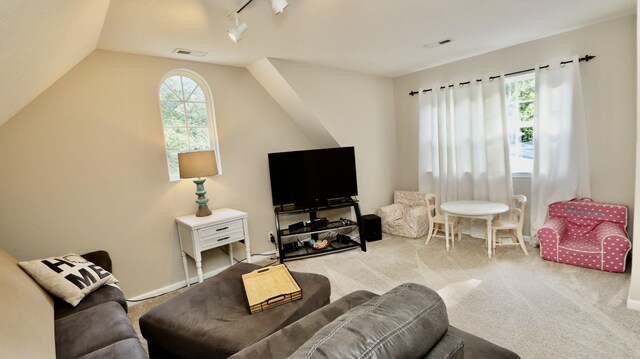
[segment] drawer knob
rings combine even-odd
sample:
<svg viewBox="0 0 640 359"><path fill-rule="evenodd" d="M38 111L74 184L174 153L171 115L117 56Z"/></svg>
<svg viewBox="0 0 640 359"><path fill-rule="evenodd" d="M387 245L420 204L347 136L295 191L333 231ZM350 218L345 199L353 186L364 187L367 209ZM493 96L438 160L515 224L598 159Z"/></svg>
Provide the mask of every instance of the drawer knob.
<svg viewBox="0 0 640 359"><path fill-rule="evenodd" d="M228 236L227 237L223 237L217 240L218 241L223 241L231 238Z"/></svg>
<svg viewBox="0 0 640 359"><path fill-rule="evenodd" d="M216 229L216 231L221 231L226 230L230 227L224 227Z"/></svg>

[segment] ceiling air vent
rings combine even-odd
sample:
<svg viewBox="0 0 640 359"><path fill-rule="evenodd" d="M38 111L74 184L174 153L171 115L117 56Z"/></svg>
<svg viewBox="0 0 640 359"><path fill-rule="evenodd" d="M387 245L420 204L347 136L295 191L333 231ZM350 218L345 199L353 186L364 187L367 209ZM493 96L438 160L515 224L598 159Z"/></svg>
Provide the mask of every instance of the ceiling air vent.
<svg viewBox="0 0 640 359"><path fill-rule="evenodd" d="M173 52L173 53L181 55L188 55L200 57L203 57L207 55L207 53L202 51L197 51L179 48L176 48Z"/></svg>
<svg viewBox="0 0 640 359"><path fill-rule="evenodd" d="M430 43L423 45L423 47L428 48L434 48L451 42L453 40L449 39L445 39L440 41Z"/></svg>

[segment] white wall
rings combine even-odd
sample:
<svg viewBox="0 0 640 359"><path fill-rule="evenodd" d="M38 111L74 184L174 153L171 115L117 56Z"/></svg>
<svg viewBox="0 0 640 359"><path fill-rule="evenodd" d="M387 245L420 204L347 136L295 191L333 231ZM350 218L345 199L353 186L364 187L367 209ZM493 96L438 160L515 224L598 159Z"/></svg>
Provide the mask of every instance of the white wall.
<svg viewBox="0 0 640 359"><path fill-rule="evenodd" d="M259 253L274 249L266 234L275 228L268 172L267 152L310 148L312 143L297 127L245 69L207 64L101 51L95 51L0 128L0 246L21 260L62 254L72 251L81 253L98 249L110 251L114 264L114 272L128 298L184 280L174 220L176 216L195 212L195 185L190 181L168 182L163 135L158 100L159 81L171 69L186 68L197 72L208 82L213 92L219 137L223 175L212 177L205 183L211 208L229 207L248 212L252 252ZM228 265L228 258L217 249L205 254L204 270L209 271ZM243 258L244 251L236 250L236 257Z"/></svg>
<svg viewBox="0 0 640 359"><path fill-rule="evenodd" d="M629 293L627 304L628 307L640 311L640 250L636 248L632 250L633 261L631 262L636 264L632 269ZM636 207L640 206L640 120L640 115L636 112L636 142L635 146L636 150L635 192L634 201ZM636 28L636 68L640 67L640 56L637 56L640 46L640 29ZM640 214L635 214L633 222L635 228L640 228ZM640 106L640 94L636 93L636 106ZM640 79L636 78L636 91L640 86ZM634 241L636 245L640 242L635 241L635 237L639 236L640 233L636 232L634 236ZM640 10L640 4L637 4L638 10Z"/></svg>
<svg viewBox="0 0 640 359"><path fill-rule="evenodd" d="M371 213L381 206L389 204L396 184L396 144L393 97L393 80L389 78L335 69L276 59L268 59L271 63L328 132L340 146L355 146L359 197L362 214Z"/></svg>
<svg viewBox="0 0 640 359"><path fill-rule="evenodd" d="M157 91L160 80L170 69L187 68L200 74L209 84L213 92L223 174L209 179L205 184L211 208L230 207L247 212L253 254L274 250L266 234L275 228L268 171L267 153L314 148L316 144L287 115L246 69L208 64L102 51L95 51L0 128L0 245L20 260L63 254L69 251L81 253L98 249L109 250L114 262L114 272L127 296L132 297L184 280L174 217L195 212L195 185L189 181L168 182ZM368 213L387 203L395 184L395 132L393 100L393 83L391 79L288 62L278 62L279 67L341 146L355 146L362 213ZM217 249L204 254L204 272L228 266L228 258ZM243 250L236 250L236 258L244 258ZM190 265L192 276L196 269Z"/></svg>
<svg viewBox="0 0 640 359"><path fill-rule="evenodd" d="M634 206L635 145L636 139L636 17L633 15L601 23L584 28L493 52L399 77L395 79L395 98L398 144L399 167L397 181L400 188L417 189L418 185L418 127L417 98L408 95L409 91L421 88L429 88L496 75L502 72L507 73L546 64L558 65L560 61L569 59L575 54L581 55L590 54L598 57L588 63L581 63L581 68L587 123L591 172L592 196L595 200L625 204L632 210ZM527 189L526 183L518 181L519 190Z"/></svg>

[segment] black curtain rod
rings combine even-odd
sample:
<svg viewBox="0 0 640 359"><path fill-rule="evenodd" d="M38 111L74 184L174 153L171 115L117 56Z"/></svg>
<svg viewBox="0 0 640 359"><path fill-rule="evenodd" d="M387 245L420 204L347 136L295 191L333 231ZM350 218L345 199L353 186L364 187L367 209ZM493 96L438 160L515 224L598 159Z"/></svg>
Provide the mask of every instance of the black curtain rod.
<svg viewBox="0 0 640 359"><path fill-rule="evenodd" d="M504 76L510 76L530 72L535 70L535 68L528 69L517 71L505 74ZM586 55L578 60L581 62L583 61L587 62L591 60L596 57L593 55ZM410 92L409 91L409 95L413 96L419 93L419 91L414 90ZM566 61L562 61L560 64L561 66L573 62L573 60ZM471 81L467 81L459 83L460 86L466 85L471 83ZM489 77L489 80L493 80L501 77L499 75ZM452 87L455 85L453 84L446 86L441 86L440 89L444 89L448 87ZM421 91L424 93L428 92L433 90L431 89L426 89ZM547 68L550 66L548 65L538 67L541 69ZM477 79L476 82L481 82L483 79Z"/></svg>

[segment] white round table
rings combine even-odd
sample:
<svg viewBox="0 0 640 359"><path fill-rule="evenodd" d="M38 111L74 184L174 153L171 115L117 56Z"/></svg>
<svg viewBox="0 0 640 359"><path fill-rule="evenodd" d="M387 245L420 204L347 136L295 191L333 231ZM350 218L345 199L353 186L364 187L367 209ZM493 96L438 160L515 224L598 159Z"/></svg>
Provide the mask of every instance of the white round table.
<svg viewBox="0 0 640 359"><path fill-rule="evenodd" d="M490 259L492 252L492 233L491 226L494 215L506 212L510 209L506 204L497 202L473 200L466 200L464 201L455 201L442 203L440 206L440 210L444 213L445 225L445 237L448 238L448 216L453 215L461 217L485 219L487 223L487 252ZM449 248L449 243L447 239L447 251Z"/></svg>

